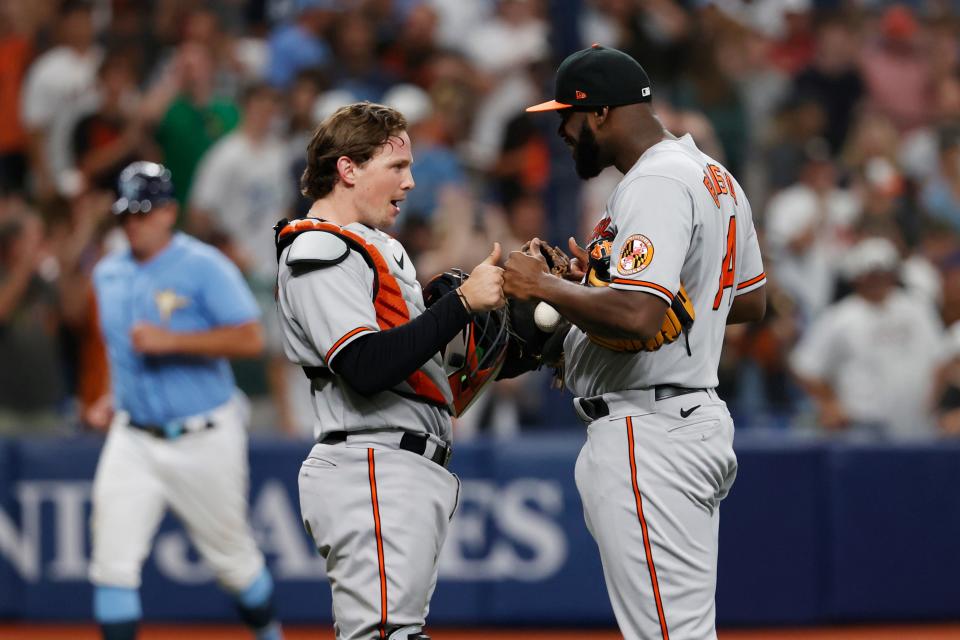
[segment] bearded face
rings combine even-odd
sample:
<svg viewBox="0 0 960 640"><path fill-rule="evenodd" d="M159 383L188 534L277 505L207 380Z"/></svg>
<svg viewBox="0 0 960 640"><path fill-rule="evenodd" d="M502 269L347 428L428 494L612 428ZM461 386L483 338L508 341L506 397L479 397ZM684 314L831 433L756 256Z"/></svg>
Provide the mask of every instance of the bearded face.
<svg viewBox="0 0 960 640"><path fill-rule="evenodd" d="M604 167L601 158L601 151L595 136L584 119L581 125L578 138L573 145L573 156L576 172L580 178L586 180L598 176Z"/></svg>

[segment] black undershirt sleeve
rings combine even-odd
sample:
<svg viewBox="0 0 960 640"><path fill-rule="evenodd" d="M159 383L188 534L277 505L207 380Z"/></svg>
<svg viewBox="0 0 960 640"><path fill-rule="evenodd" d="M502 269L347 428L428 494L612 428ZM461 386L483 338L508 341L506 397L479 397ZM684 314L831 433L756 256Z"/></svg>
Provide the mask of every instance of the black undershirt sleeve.
<svg viewBox="0 0 960 640"><path fill-rule="evenodd" d="M331 363L336 372L349 386L362 395L372 395L392 388L405 380L445 346L469 322L470 316L455 291L443 296L420 316L398 327L368 334L355 340L340 351Z"/></svg>

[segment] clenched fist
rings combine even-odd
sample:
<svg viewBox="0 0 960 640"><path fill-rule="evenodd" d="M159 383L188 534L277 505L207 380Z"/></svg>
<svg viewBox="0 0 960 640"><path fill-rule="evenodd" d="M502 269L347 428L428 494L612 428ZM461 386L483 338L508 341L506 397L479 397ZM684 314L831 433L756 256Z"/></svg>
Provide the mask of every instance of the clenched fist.
<svg viewBox="0 0 960 640"><path fill-rule="evenodd" d="M519 251L512 251L504 267L504 292L506 296L520 300L530 300L538 296L541 279L549 275L549 266L540 249L540 240L535 238L531 241L527 252Z"/></svg>
<svg viewBox="0 0 960 640"><path fill-rule="evenodd" d="M176 344L176 334L162 327L146 323L138 323L133 328L130 335L132 347L136 352L146 355L162 355L174 352Z"/></svg>

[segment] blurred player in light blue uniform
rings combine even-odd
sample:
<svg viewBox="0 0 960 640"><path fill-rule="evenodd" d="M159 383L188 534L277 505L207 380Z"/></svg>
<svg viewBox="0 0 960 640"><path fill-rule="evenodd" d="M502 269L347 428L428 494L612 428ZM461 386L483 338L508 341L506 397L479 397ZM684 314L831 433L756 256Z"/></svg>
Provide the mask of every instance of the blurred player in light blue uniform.
<svg viewBox="0 0 960 640"><path fill-rule="evenodd" d="M173 229L178 212L168 169L155 163L137 162L124 169L119 182L120 196L114 208L131 248L108 256L95 268L94 283L110 367L115 411L94 480L92 519L93 555L89 577L94 585L94 613L106 640L135 639L141 612L139 592L141 568L166 508L171 508L187 529L190 538L225 590L234 597L241 617L259 640L277 640L283 637L273 611L273 583L247 522L248 465L245 402L236 388L227 358L256 356L264 347L258 308L238 269L215 249Z"/></svg>

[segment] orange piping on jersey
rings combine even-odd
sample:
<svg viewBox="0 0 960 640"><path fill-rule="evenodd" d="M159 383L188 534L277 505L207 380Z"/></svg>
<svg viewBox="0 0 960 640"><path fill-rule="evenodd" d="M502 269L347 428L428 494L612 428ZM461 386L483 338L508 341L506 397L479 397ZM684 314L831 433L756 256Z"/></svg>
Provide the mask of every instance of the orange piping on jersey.
<svg viewBox="0 0 960 640"><path fill-rule="evenodd" d="M328 351L324 357L325 362L329 364L331 356L348 340L359 333L371 331L373 330L366 327L357 327L346 334L338 340L336 342Z"/></svg>
<svg viewBox="0 0 960 640"><path fill-rule="evenodd" d="M642 281L619 278L614 278L612 282L616 284L629 285L650 288L662 293L668 297L672 303L674 296L675 295L663 286L647 281Z"/></svg>
<svg viewBox="0 0 960 640"><path fill-rule="evenodd" d="M313 230L327 231L345 239L355 248L364 254L374 268L376 279L373 301L379 328L385 330L404 324L410 320L410 315L399 284L391 272L387 263L377 248L357 233L343 228L338 225L313 218L305 218L292 221L279 232L278 240L292 233ZM441 406L447 405L444 395L434 382L419 369L406 379L416 395Z"/></svg>
<svg viewBox="0 0 960 640"><path fill-rule="evenodd" d="M372 504L380 583L381 611L379 630L380 638L386 638L387 608L387 586L384 551L378 502L378 497L375 470L374 449L368 447L368 470Z"/></svg>
<svg viewBox="0 0 960 640"><path fill-rule="evenodd" d="M761 281L766 278L765 272L762 272L761 274L742 283L738 284L737 289L738 290L748 287Z"/></svg>
<svg viewBox="0 0 960 640"><path fill-rule="evenodd" d="M643 543L651 580L661 630L662 640L669 640L669 635L661 598L655 566L653 560L652 553L647 526L643 512L642 499L637 480L637 468L634 447L634 436L632 418L628 416L626 420L629 458L632 486L635 498L636 510L641 527Z"/></svg>

